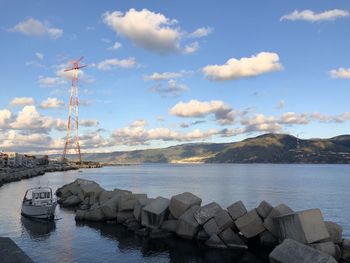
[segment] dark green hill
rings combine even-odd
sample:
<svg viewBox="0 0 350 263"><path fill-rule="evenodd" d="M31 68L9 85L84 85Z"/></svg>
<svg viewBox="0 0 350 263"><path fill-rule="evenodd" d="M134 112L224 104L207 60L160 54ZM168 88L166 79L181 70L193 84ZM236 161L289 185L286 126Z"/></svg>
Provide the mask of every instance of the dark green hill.
<svg viewBox="0 0 350 263"><path fill-rule="evenodd" d="M96 161L108 163L122 164L145 163L197 163L201 162L212 163L350 163L350 135L343 135L327 139L312 139L302 140L290 135L282 134L267 134L256 137L249 138L239 142L227 143L205 143L187 144L179 145L161 149L152 149L131 151L104 153L89 153L83 154L83 159L87 161Z"/></svg>

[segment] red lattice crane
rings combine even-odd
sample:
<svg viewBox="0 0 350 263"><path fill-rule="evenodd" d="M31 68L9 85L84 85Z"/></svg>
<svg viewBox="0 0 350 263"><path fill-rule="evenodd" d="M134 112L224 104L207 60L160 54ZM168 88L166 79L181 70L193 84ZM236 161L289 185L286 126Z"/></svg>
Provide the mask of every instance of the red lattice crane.
<svg viewBox="0 0 350 263"><path fill-rule="evenodd" d="M78 117L79 113L78 108L79 104L78 93L78 70L88 65L80 65L81 60L85 57L78 58L80 59L69 61L72 67L64 70L65 72L72 71L72 81L70 98L69 109L68 119L67 126L67 131L62 160L63 162L67 161L67 155L70 150L74 150L78 158L78 162L81 164L82 161L80 149L79 136L78 130L79 126L79 119Z"/></svg>

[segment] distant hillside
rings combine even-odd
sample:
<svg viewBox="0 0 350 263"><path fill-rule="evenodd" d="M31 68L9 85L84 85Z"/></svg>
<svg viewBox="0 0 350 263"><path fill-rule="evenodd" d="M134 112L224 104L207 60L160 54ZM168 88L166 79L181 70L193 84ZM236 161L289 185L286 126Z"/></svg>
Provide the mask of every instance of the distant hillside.
<svg viewBox="0 0 350 263"><path fill-rule="evenodd" d="M350 163L350 135L343 135L327 139L314 139L302 140L290 135L282 134L266 134L238 142L216 144L218 143L208 143L186 144L160 149L152 149L131 151L104 153L89 153L83 154L83 159L87 161L95 161L118 164L151 163L253 163Z"/></svg>

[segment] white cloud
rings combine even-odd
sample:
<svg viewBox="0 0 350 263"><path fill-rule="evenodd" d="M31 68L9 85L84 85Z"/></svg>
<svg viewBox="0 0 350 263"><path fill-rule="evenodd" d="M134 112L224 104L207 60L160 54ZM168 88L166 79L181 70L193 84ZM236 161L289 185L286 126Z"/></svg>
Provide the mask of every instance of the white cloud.
<svg viewBox="0 0 350 263"><path fill-rule="evenodd" d="M40 86L43 87L51 87L55 86L62 85L66 84L66 81L62 80L60 77L47 77L39 76L39 80L38 81Z"/></svg>
<svg viewBox="0 0 350 263"><path fill-rule="evenodd" d="M97 64L97 68L101 70L111 70L115 68L131 68L136 66L137 64L136 59L132 57L128 57L130 58L120 60L118 59L108 59L104 60Z"/></svg>
<svg viewBox="0 0 350 263"><path fill-rule="evenodd" d="M339 78L346 79L350 78L350 68L345 69L347 68L339 67L341 68L331 70L330 73L331 77L334 78Z"/></svg>
<svg viewBox="0 0 350 263"><path fill-rule="evenodd" d="M347 121L350 120L350 112L344 112L338 115L330 115L322 114L318 112L315 112L311 114L311 118L315 120L317 120L321 122L331 122L342 123Z"/></svg>
<svg viewBox="0 0 350 263"><path fill-rule="evenodd" d="M222 101L217 100L213 100L208 102L204 102L196 100L191 100L187 103L183 102L178 103L170 109L170 114L180 117L204 117L210 114L215 114L215 120L221 125L225 125L234 123L235 118L236 114L231 107L227 105Z"/></svg>
<svg viewBox="0 0 350 263"><path fill-rule="evenodd" d="M23 134L17 131L12 130L7 132L0 135L0 147L8 151L31 152L41 150L46 150L50 147L53 141L51 137L47 134L35 133Z"/></svg>
<svg viewBox="0 0 350 263"><path fill-rule="evenodd" d="M310 10L306 10L300 11L296 10L289 14L282 16L280 20L282 21L285 20L290 20L292 21L301 20L313 22L322 21L328 21L335 20L335 19L349 16L349 12L345 10L333 9L334 10L329 10L319 13L315 13L314 11Z"/></svg>
<svg viewBox="0 0 350 263"><path fill-rule="evenodd" d="M17 97L13 99L12 100L10 103L11 106L16 106L31 105L35 104L35 102L33 98L29 97Z"/></svg>
<svg viewBox="0 0 350 263"><path fill-rule="evenodd" d="M89 127L94 127L99 125L99 124L98 120L92 119L84 119L79 121L80 126Z"/></svg>
<svg viewBox="0 0 350 263"><path fill-rule="evenodd" d="M262 114L256 114L256 115L250 118L246 118L242 120L241 119L241 124L245 126L242 131L244 133L257 132L277 132L281 130L283 128L281 124L279 124L275 117L271 116L266 116Z"/></svg>
<svg viewBox="0 0 350 263"><path fill-rule="evenodd" d="M147 124L148 123L147 120L143 119L140 119L136 120L129 126L134 128L141 127L145 127Z"/></svg>
<svg viewBox="0 0 350 263"><path fill-rule="evenodd" d="M114 45L110 47L109 50L117 50L121 48L122 46L123 45L119 42L116 42L113 44Z"/></svg>
<svg viewBox="0 0 350 263"><path fill-rule="evenodd" d="M170 95L171 96L178 96L183 92L187 91L188 87L184 84L177 84L175 80L171 79L169 79L165 87L160 83L159 83L155 85L150 88L150 91L158 93L163 95L164 96Z"/></svg>
<svg viewBox="0 0 350 263"><path fill-rule="evenodd" d="M10 110L6 109L2 109L1 111L0 109L0 128L2 128L7 127L11 120L12 116L12 114Z"/></svg>
<svg viewBox="0 0 350 263"><path fill-rule="evenodd" d="M51 98L49 97L40 104L40 108L46 109L51 108L59 108L63 106L64 106L64 102L56 98Z"/></svg>
<svg viewBox="0 0 350 263"><path fill-rule="evenodd" d="M308 114L306 113L296 114L298 113L292 112L285 112L281 117L279 122L282 124L308 124L309 122Z"/></svg>
<svg viewBox="0 0 350 263"><path fill-rule="evenodd" d="M185 72L166 72L160 73L156 72L151 75L148 75L144 77L145 80L149 80L160 81L170 79L179 78L183 77L184 73Z"/></svg>
<svg viewBox="0 0 350 263"><path fill-rule="evenodd" d="M11 125L10 127L13 129L24 130L35 130L38 132L44 133L47 132L56 126L56 121L50 117L40 115L37 110L35 106L25 106L18 114L15 120Z"/></svg>
<svg viewBox="0 0 350 263"><path fill-rule="evenodd" d="M46 35L53 39L57 39L63 35L63 30L58 28L55 28L51 27L49 23L40 21L30 17L14 26L10 31L14 32L18 32L26 35L38 37L42 37Z"/></svg>
<svg viewBox="0 0 350 263"><path fill-rule="evenodd" d="M203 72L208 79L220 81L237 79L247 77L253 77L262 74L270 72L282 70L283 68L279 62L279 58L278 54L269 52L261 52L256 55L248 58L244 57L240 59L231 58L223 65L209 65L203 68Z"/></svg>
<svg viewBox="0 0 350 263"><path fill-rule="evenodd" d="M136 45L145 49L162 53L173 52L179 50L180 32L174 25L176 24L176 20L171 20L162 14L153 12L146 9L139 10L131 9L124 14L122 12L116 11L111 13L107 12L103 14L103 19L104 23L111 27L115 32L131 41Z"/></svg>
<svg viewBox="0 0 350 263"><path fill-rule="evenodd" d="M45 55L39 52L37 52L36 51L35 56L38 58L36 59L43 60L44 56Z"/></svg>
<svg viewBox="0 0 350 263"><path fill-rule="evenodd" d="M231 137L243 134L246 132L245 128L241 127L241 128L230 129L226 128L219 131L217 134L218 135L221 137Z"/></svg>
<svg viewBox="0 0 350 263"><path fill-rule="evenodd" d="M198 42L194 42L190 44L185 46L184 51L185 53L190 54L195 53L199 48L199 44Z"/></svg>
<svg viewBox="0 0 350 263"><path fill-rule="evenodd" d="M153 128L149 130L145 129L144 125L133 125L115 130L112 135L112 140L111 144L122 145L143 145L147 144L151 141L176 141L180 142L187 141L201 141L209 139L218 132L216 129L210 129L203 132L198 129L185 133L174 131L168 128L162 127Z"/></svg>
<svg viewBox="0 0 350 263"><path fill-rule="evenodd" d="M202 27L195 30L195 31L190 34L189 33L189 37L195 38L199 38L204 37L212 33L213 32L213 28L211 27Z"/></svg>
<svg viewBox="0 0 350 263"><path fill-rule="evenodd" d="M67 120L57 119L56 121L56 125L55 129L59 131L65 131L67 128Z"/></svg>

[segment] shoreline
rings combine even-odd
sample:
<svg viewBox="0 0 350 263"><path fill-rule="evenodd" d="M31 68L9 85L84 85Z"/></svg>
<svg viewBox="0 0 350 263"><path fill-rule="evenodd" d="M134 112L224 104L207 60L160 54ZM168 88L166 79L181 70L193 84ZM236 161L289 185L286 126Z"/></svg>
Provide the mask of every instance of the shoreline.
<svg viewBox="0 0 350 263"><path fill-rule="evenodd" d="M26 179L34 177L43 175L47 172L56 172L60 171L77 170L79 169L79 167L60 164L48 164L50 165L46 165L29 168L28 167L10 168L3 168L1 172L0 173L0 187L5 184L22 180L22 179Z"/></svg>

